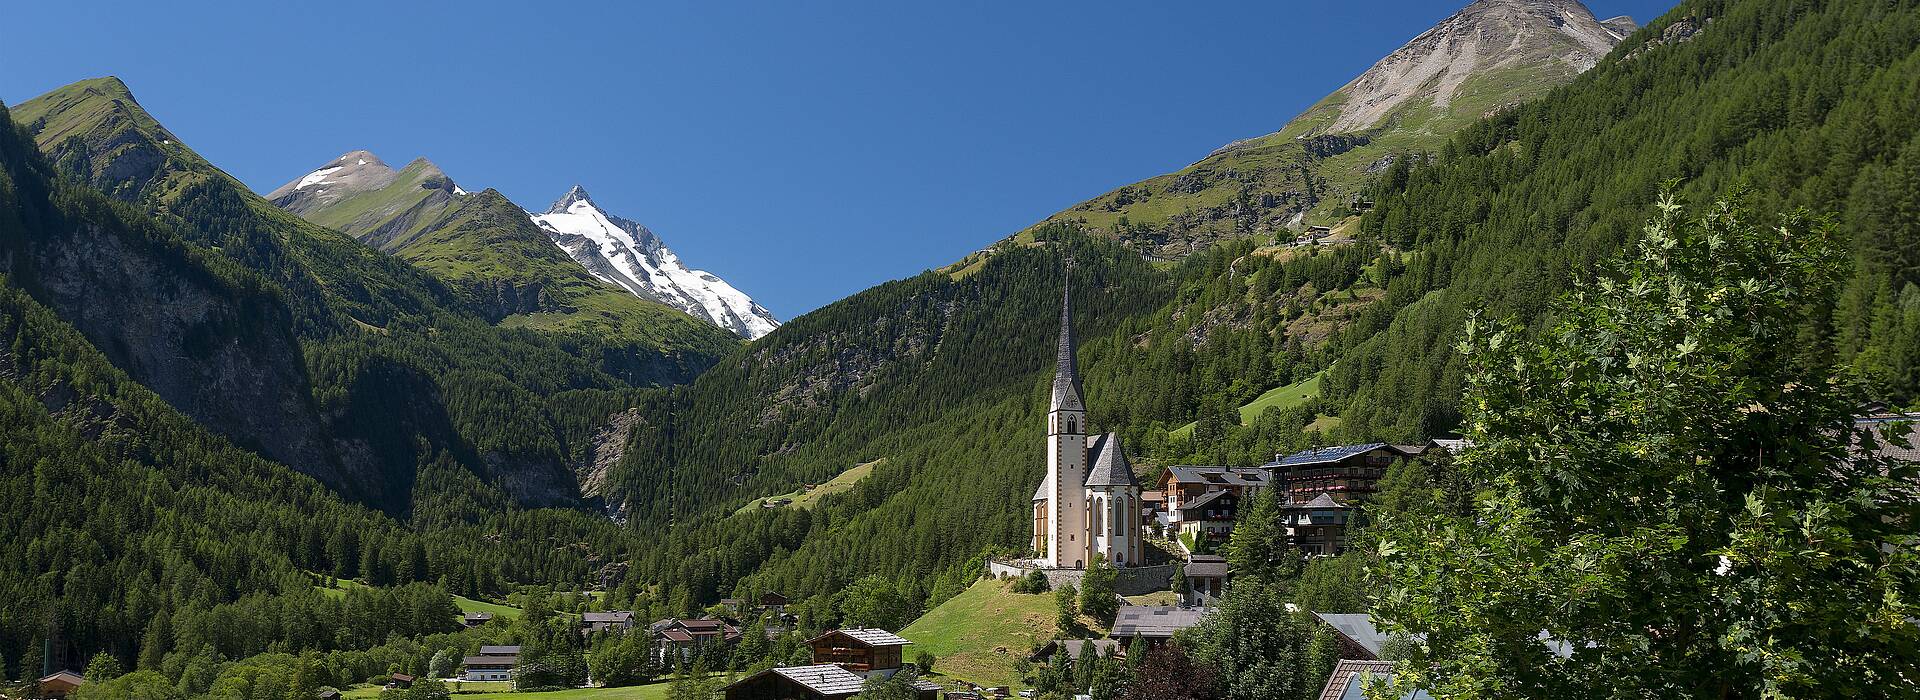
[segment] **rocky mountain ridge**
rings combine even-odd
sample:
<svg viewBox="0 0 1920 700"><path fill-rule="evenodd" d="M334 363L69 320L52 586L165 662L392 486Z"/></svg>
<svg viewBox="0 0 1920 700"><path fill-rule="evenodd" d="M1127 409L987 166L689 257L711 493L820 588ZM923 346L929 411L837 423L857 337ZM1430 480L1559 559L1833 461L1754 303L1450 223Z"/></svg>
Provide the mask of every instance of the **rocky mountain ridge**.
<svg viewBox="0 0 1920 700"><path fill-rule="evenodd" d="M654 300L706 320L750 340L769 333L780 324L770 312L724 280L708 272L688 268L653 232L636 222L608 214L593 201L583 187L576 185L533 221L552 236L554 242L599 279L618 286L642 298Z"/></svg>
<svg viewBox="0 0 1920 700"><path fill-rule="evenodd" d="M746 339L759 338L780 324L771 313L717 275L688 268L655 234L636 222L606 214L577 185L543 214L524 212L554 243L593 278L647 301L665 305ZM407 252L454 219L470 195L428 159L421 158L396 171L370 151L355 149L267 194L269 201L312 222L341 231L379 249L413 259L420 256ZM479 252L445 251L442 235L443 253L471 257Z"/></svg>
<svg viewBox="0 0 1920 700"><path fill-rule="evenodd" d="M1512 67L1552 68L1557 62L1574 75L1592 68L1605 54L1639 26L1629 17L1616 17L1602 22L1579 0L1479 0L1416 37L1347 84L1337 94L1345 93L1338 105L1338 116L1314 133L1356 132L1373 128L1396 110L1416 101L1426 101L1437 109L1447 108L1471 76Z"/></svg>
<svg viewBox="0 0 1920 700"><path fill-rule="evenodd" d="M1433 150L1454 133L1491 114L1540 97L1590 68L1638 26L1629 16L1600 21L1579 0L1478 0L1418 35L1275 132L1232 142L1177 171L1125 186L1055 214L1012 237L1011 243L1027 242L1043 226L1063 222L1120 241L1149 258L1175 261L1230 238L1255 235L1286 243L1308 225L1336 225L1351 212L1347 206L1364 185L1399 153ZM977 255L953 266L962 270L978 261Z"/></svg>

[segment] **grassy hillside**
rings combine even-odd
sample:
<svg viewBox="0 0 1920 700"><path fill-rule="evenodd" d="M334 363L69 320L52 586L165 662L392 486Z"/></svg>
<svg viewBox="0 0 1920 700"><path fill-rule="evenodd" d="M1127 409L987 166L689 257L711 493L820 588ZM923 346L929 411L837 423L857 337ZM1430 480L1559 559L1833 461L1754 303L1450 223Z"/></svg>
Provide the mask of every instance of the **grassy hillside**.
<svg viewBox="0 0 1920 700"><path fill-rule="evenodd" d="M1333 225L1350 213L1349 204L1395 154L1435 150L1457 131L1498 110L1538 98L1573 79L1578 72L1555 57L1568 47L1538 46L1505 65L1484 68L1467 77L1443 107L1431 96L1411 98L1369 128L1332 133L1328 129L1349 97L1345 88L1328 96L1272 134L1234 142L1179 170L1122 187L1054 214L1013 238L1024 243L1040 225L1072 222L1094 233L1113 237L1154 258L1176 259L1229 238L1252 235L1266 240L1289 239L1306 225Z"/></svg>
<svg viewBox="0 0 1920 700"><path fill-rule="evenodd" d="M302 213L303 218L322 226L345 233L383 250L392 251L404 246L425 227L442 218L448 210L457 207L463 197L455 194L452 182L439 168L423 158L415 160L396 173L393 181L380 188L353 192L334 203Z"/></svg>
<svg viewBox="0 0 1920 700"><path fill-rule="evenodd" d="M803 488L783 494L754 499L741 508L741 512L759 508L768 501L787 500L791 502L783 507L803 509L811 508L823 497L848 491L870 474L876 466L885 462L885 457L877 460L859 464L810 489Z"/></svg>
<svg viewBox="0 0 1920 700"><path fill-rule="evenodd" d="M510 620L518 617L522 611L517 607L479 600L456 594L452 597L461 612L484 612L491 613L497 618ZM315 586L316 590L332 598L344 598L347 590L355 588L367 588L366 584L349 579L336 579L331 587Z"/></svg>
<svg viewBox="0 0 1920 700"><path fill-rule="evenodd" d="M1305 404L1318 396L1321 374L1316 374L1309 379L1284 386L1276 387L1263 393L1252 401L1237 407L1239 418L1243 424L1251 421L1270 408L1284 411ZM1197 423L1189 423L1170 432L1173 437L1190 437Z"/></svg>
<svg viewBox="0 0 1920 700"><path fill-rule="evenodd" d="M922 651L937 655L935 670L942 675L986 686L1018 686L1022 684L1013 663L1055 636L1058 611L1051 593L1021 594L1010 592L1008 582L986 579L979 582L933 609L901 631L901 635L914 643L907 651L908 655Z"/></svg>
<svg viewBox="0 0 1920 700"><path fill-rule="evenodd" d="M388 250L447 283L473 307L501 326L594 337L640 348L672 349L692 371L705 359L718 357L739 345L733 334L667 306L635 296L592 276L558 247L513 203L492 189L463 197L440 216L420 224L410 236L395 240Z"/></svg>

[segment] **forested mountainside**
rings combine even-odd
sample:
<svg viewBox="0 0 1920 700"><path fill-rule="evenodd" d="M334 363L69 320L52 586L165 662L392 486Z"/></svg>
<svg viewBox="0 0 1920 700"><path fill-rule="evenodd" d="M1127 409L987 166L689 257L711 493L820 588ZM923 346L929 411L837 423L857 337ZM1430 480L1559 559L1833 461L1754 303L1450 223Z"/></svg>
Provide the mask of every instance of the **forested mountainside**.
<svg viewBox="0 0 1920 700"><path fill-rule="evenodd" d="M1350 205L1367 183L1401 151L1435 149L1456 131L1492 113L1538 97L1594 65L1638 25L1627 16L1600 21L1578 0L1477 0L1414 39L1271 134L1234 142L1177 171L1119 188L1051 216L1044 223L1076 223L1092 233L1120 240L1149 257L1174 260L1222 241L1250 235L1286 241L1303 232L1305 223L1333 225L1352 212Z"/></svg>
<svg viewBox="0 0 1920 700"><path fill-rule="evenodd" d="M1848 214L1847 232L1863 245L1855 292L1805 337L1808 356L1840 351L1897 404L1915 400L1912 360L1920 312L1910 266L1893 270L1920 239L1911 203L1915 117L1905 106L1920 100L1920 10L1912 2L1686 1L1562 89L1480 122L1430 152L1398 158L1373 187L1379 205L1362 220L1355 242L1289 248L1247 236L1206 250L1164 270L1147 270L1114 247L1057 224L950 271L883 286L796 320L669 397L677 420L641 435L614 480L630 491L636 519L675 526L639 570L709 600L749 573L741 586L818 594L869 572L887 575L922 594L946 593L983 546L1018 547L1025 529L1027 485L1042 468L1038 429L1063 241L1100 282L1076 289L1075 298L1112 306L1082 308L1082 367L1097 425L1121 431L1144 469L1181 460L1253 464L1312 441L1413 441L1458 430L1462 361L1453 351L1470 309L1532 322L1578 272L1620 252L1650 215L1661 182L1677 178L1695 201L1743 191L1765 211L1795 206ZM733 514L744 496L777 493L883 456L889 460L848 493L825 498L809 512L772 508ZM931 373L938 338L1002 328L999 370ZM1318 397L1242 419L1236 409L1268 389L1317 379ZM964 289L969 284L998 289L988 300L913 296L906 289ZM1116 287L1114 265L1140 271L1144 288Z"/></svg>
<svg viewBox="0 0 1920 700"><path fill-rule="evenodd" d="M80 82L18 106L15 115L61 173L148 211L195 249L258 273L266 297L279 299L286 311L247 314L256 347L278 336L283 346L217 354L141 358L145 328L200 312L187 304L156 308L124 300L166 297L127 289L148 283L140 269L119 270L111 251L65 249L64 255L98 254L99 259L74 264L60 282L92 316L74 315L73 322L141 383L215 432L304 471L357 499L397 513L443 507L418 501L416 495L460 502L509 498L527 504L575 505L582 501L575 475L592 429L576 430L547 400L558 393L579 390L610 392L691 378L731 343L688 319L689 335L618 337L494 327L497 302L471 288L452 288L409 264L279 210L194 153L143 110L119 81L109 78ZM413 487L426 465L444 459L479 477L446 493L420 493ZM257 403L205 400L198 395L231 384L258 392ZM159 315L133 324L113 316ZM240 354L271 372L236 363Z"/></svg>
<svg viewBox="0 0 1920 700"><path fill-rule="evenodd" d="M124 366L190 373L208 368L273 375L301 371L286 310L269 280L227 259L199 250L177 227L80 185L62 181L24 133L0 107L0 240L8 263L0 281L0 443L6 476L0 479L0 515L9 525L0 562L0 672L11 678L38 677L46 651L56 667L71 666L101 650L153 665L205 665L277 649L363 649L399 635L446 631L453 618L430 604L451 592L478 595L518 583L585 584L598 581L603 565L626 558L623 532L601 518L573 511L521 511L500 497L416 511L414 528L370 508L348 503L314 479L234 445L137 381ZM106 269L126 274L110 289L130 296L91 303L118 308L129 298L160 319L136 327L150 348L92 330L98 310L78 308L72 287ZM422 462L420 479L445 493L488 494L456 461L441 452ZM342 604L315 589L312 574L360 578L379 586L414 585ZM268 414L280 408L248 393L269 378L232 377L218 383L239 406ZM152 366L151 355L172 349L204 359L200 367Z"/></svg>

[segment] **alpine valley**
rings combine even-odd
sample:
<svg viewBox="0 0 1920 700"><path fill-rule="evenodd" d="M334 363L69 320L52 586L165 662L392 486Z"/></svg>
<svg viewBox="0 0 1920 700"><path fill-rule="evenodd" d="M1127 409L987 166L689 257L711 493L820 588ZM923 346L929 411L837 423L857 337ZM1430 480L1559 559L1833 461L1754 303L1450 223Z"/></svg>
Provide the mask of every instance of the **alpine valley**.
<svg viewBox="0 0 1920 700"><path fill-rule="evenodd" d="M1850 419L1789 421L1825 405L1895 417L1920 405L1920 4L1909 0L1684 0L1659 18L1598 17L1578 0L1476 0L1305 110L1172 171L1112 190L1015 231L980 231L981 251L781 322L731 282L685 264L651 229L599 206L581 186L533 209L456 181L424 157L396 169L368 150L349 151L261 196L187 146L116 77L92 78L0 110L0 522L0 675L23 683L6 695L38 698L56 670L84 670L75 700L304 700L315 697L445 700L437 681L511 646L514 700L740 697L807 664L833 629L927 653L904 674L941 685L1032 688L1038 697L1317 698L1340 673L1395 676L1454 697L1911 697L1920 687L1911 527L1920 513L1900 467L1841 458ZM1099 441L1101 465L1170 505L1185 465L1282 479L1284 459L1336 445L1403 451L1369 478L1340 546L1303 554L1295 529L1315 514L1276 483L1189 532L1163 507L1141 567L1032 568L1050 455L1083 433ZM1445 576L1524 548L1485 545L1503 514L1536 519L1530 546L1635 542L1634 556L1534 560L1468 584ZM1546 525L1558 506L1572 523L1648 503L1622 483L1720 509L1669 522L1637 510L1589 538ZM1594 624L1638 612L1647 592L1619 581L1670 582L1674 614L1746 616L1729 628ZM1164 645L1111 608L1180 601L1209 610ZM1086 431L1062 428L1049 398L1064 375L1084 402ZM1840 568L1880 583L1771 606L1800 580L1855 581ZM1689 524L1735 529L1783 522L1791 537L1671 535ZM1214 599L1192 598L1211 553L1234 578ZM861 698L925 697L926 687L859 678ZM1540 588L1589 598L1501 596L1496 589L1572 571ZM1375 649L1306 611L1368 619ZM1858 489L1821 485L1834 464L1873 466ZM1526 619L1455 614L1482 592ZM1768 269L1675 302L1694 280ZM1466 563L1404 565L1407 550L1458 553ZM1054 637L1115 640L1074 660ZM1792 488L1819 489L1833 500L1795 510ZM1862 606L1855 624L1817 616L1839 604ZM1618 308L1640 309L1636 324L1605 325ZM1533 661L1475 666L1476 652ZM1699 482L1688 468L1738 464ZM489 679L457 692L509 690Z"/></svg>

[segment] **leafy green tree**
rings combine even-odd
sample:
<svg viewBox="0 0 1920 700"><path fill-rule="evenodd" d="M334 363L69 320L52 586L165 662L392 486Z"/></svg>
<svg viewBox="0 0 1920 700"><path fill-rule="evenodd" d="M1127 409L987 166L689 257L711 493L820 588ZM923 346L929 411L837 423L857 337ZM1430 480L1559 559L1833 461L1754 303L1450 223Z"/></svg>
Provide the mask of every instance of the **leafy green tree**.
<svg viewBox="0 0 1920 700"><path fill-rule="evenodd" d="M1225 547L1225 557L1236 575L1268 579L1283 575L1290 575L1300 558L1299 552L1288 544L1281 505L1285 495L1279 489L1263 489L1241 513Z"/></svg>
<svg viewBox="0 0 1920 700"><path fill-rule="evenodd" d="M840 610L843 622L850 626L871 627L896 630L905 625L918 612L910 602L901 596L895 583L878 575L860 579L846 589L840 597Z"/></svg>
<svg viewBox="0 0 1920 700"><path fill-rule="evenodd" d="M603 635L587 658L591 679L606 687L618 687L642 684L651 681L657 674L648 633L642 630L635 630L624 634Z"/></svg>
<svg viewBox="0 0 1920 700"><path fill-rule="evenodd" d="M1146 654L1134 676L1121 697L1127 700L1214 700L1220 697L1212 670L1204 664L1195 663L1177 644L1153 646Z"/></svg>
<svg viewBox="0 0 1920 700"><path fill-rule="evenodd" d="M1110 625L1118 611L1118 599L1115 592L1115 585L1117 578L1117 571L1101 554L1095 553L1082 578L1079 596L1079 609L1103 624Z"/></svg>
<svg viewBox="0 0 1920 700"><path fill-rule="evenodd" d="M72 696L73 700L183 700L184 696L171 680L156 671L143 670L118 676L112 679L97 682L90 680L76 689Z"/></svg>
<svg viewBox="0 0 1920 700"><path fill-rule="evenodd" d="M1795 341L1810 312L1831 302L1842 257L1826 227L1794 215L1777 226L1758 226L1738 207L1720 203L1697 220L1683 220L1681 204L1667 196L1631 256L1558 302L1555 324L1533 343L1510 327L1476 323L1468 330L1470 446L1458 460L1477 488L1472 513L1382 517L1377 576L1391 587L1374 612L1403 632L1424 634L1429 663L1402 665L1398 676L1443 697L1575 697L1601 687L1636 697L1846 697L1920 694L1920 680L1911 673L1920 645L1913 626L1920 575L1912 553L1920 510L1911 487L1920 466L1853 451L1852 417L1861 396L1836 379L1829 362L1800 355ZM1560 645L1541 643L1542 630Z"/></svg>
<svg viewBox="0 0 1920 700"><path fill-rule="evenodd" d="M97 654L92 658L84 672L84 677L90 682L100 682L112 680L125 674L124 668L118 659L111 654L103 651Z"/></svg>
<svg viewBox="0 0 1920 700"><path fill-rule="evenodd" d="M1016 593L1032 594L1043 593L1050 590L1051 584L1043 571L1033 570L1016 580L1012 585L1011 590Z"/></svg>
<svg viewBox="0 0 1920 700"><path fill-rule="evenodd" d="M916 700L918 692L914 685L921 675L914 667L908 666L887 677L871 677L866 680L860 692L854 697L864 700Z"/></svg>
<svg viewBox="0 0 1920 700"><path fill-rule="evenodd" d="M1228 589L1218 607L1197 626L1176 634L1176 642L1215 672L1226 697L1234 700L1273 699L1310 699L1323 687L1326 677L1317 673L1309 652L1318 624L1308 614L1289 612L1285 585L1255 577L1237 579Z"/></svg>
<svg viewBox="0 0 1920 700"><path fill-rule="evenodd" d="M1082 627L1079 618L1077 590L1073 584L1065 583L1055 590L1055 601L1057 610L1056 627L1059 635L1063 638L1071 638L1079 636L1082 632Z"/></svg>
<svg viewBox="0 0 1920 700"><path fill-rule="evenodd" d="M435 678L447 678L452 676L460 663L460 659L452 649L441 649L432 656L429 665L429 676Z"/></svg>

